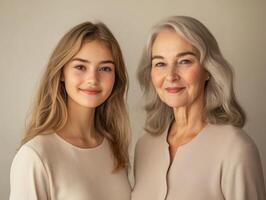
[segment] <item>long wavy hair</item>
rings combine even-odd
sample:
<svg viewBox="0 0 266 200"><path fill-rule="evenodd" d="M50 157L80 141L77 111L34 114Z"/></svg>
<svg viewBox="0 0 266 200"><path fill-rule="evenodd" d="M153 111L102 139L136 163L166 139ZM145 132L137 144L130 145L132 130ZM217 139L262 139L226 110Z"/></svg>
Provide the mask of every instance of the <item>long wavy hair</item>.
<svg viewBox="0 0 266 200"><path fill-rule="evenodd" d="M219 48L217 41L207 28L200 22L192 17L184 16L172 16L156 24L151 31L138 68L137 75L139 82L147 101L145 108L147 115L145 126L146 131L154 135L160 135L174 118L173 109L161 101L154 88L151 81L151 52L154 41L158 34L165 29L171 29L179 34L195 47L200 53L200 62L210 75L210 77L205 86L205 94L204 98L205 102L203 114L206 122L213 124L230 124L237 127L243 127L245 123L245 113L237 101L235 95L233 88L233 71L230 65L223 56Z"/></svg>
<svg viewBox="0 0 266 200"><path fill-rule="evenodd" d="M60 81L63 67L78 53L84 43L93 40L98 40L106 43L112 53L115 64L115 81L113 89L107 100L102 104L96 108L94 121L96 130L105 136L111 145L114 156L116 160L114 168L114 171L126 168L129 166L129 162L128 149L130 137L129 131L130 132L128 115L125 101L128 84L128 78L121 50L117 41L109 29L102 23L97 23L85 22L74 27L62 37L53 52L49 60L45 71L42 77L40 84L31 114L29 122L26 128L26 133L22 141L22 145L38 135L51 134L63 128L66 123L68 117L67 106L67 97L64 82Z"/></svg>

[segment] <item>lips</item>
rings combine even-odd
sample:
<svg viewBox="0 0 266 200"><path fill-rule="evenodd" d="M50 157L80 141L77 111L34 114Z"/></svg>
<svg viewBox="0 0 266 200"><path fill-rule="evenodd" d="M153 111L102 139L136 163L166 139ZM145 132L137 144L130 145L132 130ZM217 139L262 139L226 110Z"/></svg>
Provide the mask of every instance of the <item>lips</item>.
<svg viewBox="0 0 266 200"><path fill-rule="evenodd" d="M184 89L186 88L184 87L168 87L166 88L165 88L167 92L172 93L177 93L183 90Z"/></svg>
<svg viewBox="0 0 266 200"><path fill-rule="evenodd" d="M100 90L92 88L87 88L89 89L82 89L80 90L86 94L93 95L93 94L97 94L101 91Z"/></svg>

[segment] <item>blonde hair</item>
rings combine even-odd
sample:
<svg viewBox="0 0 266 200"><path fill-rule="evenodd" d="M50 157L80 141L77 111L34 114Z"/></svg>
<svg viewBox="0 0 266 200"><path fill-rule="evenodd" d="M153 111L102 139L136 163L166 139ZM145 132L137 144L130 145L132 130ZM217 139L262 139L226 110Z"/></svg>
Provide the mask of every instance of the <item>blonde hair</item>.
<svg viewBox="0 0 266 200"><path fill-rule="evenodd" d="M145 108L147 115L145 130L150 133L156 135L160 134L165 130L168 125L174 118L172 109L160 100L151 82L151 51L154 40L161 31L168 28L178 33L194 46L200 53L200 62L208 72L210 75L210 79L206 82L205 89L205 94L204 117L207 122L213 124L231 124L237 127L243 127L245 123L245 114L243 110L237 102L233 88L233 72L230 65L223 56L214 37L206 27L200 22L192 17L182 16L172 16L160 22L154 26L151 32L140 62L137 74L138 79L141 87L144 91L147 101Z"/></svg>
<svg viewBox="0 0 266 200"><path fill-rule="evenodd" d="M22 145L37 135L51 134L61 129L66 123L68 117L66 104L67 100L67 96L64 84L60 79L62 74L62 69L78 52L84 43L89 41L96 40L103 41L111 50L115 64L115 83L111 94L105 102L96 108L95 115L95 129L106 137L111 145L116 162L114 169L117 170L127 168L129 164L128 149L130 137L129 136L129 121L124 96L127 92L128 78L121 50L117 41L108 28L102 23L96 23L86 22L76 26L64 35L57 45L50 58L45 72L42 77L30 120L27 126L25 136L22 141Z"/></svg>

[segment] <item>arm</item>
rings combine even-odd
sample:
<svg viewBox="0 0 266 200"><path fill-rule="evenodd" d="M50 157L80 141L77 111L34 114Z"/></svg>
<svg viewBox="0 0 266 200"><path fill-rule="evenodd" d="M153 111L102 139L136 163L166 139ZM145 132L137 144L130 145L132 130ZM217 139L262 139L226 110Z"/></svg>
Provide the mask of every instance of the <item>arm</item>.
<svg viewBox="0 0 266 200"><path fill-rule="evenodd" d="M48 179L46 171L42 162L40 158L36 152L31 148L24 145L18 152L15 157L12 164L10 174L10 200L45 200L49 199L48 183Z"/></svg>
<svg viewBox="0 0 266 200"><path fill-rule="evenodd" d="M136 171L138 170L136 170L138 162L138 160L136 160L140 157L139 150L139 140L138 140L135 146L134 159L133 173L134 177L134 185L132 189L133 191L136 183L136 178L137 180L136 175L137 177Z"/></svg>
<svg viewBox="0 0 266 200"><path fill-rule="evenodd" d="M263 172L260 158L259 153L254 143L252 143L241 145L242 146L236 145L237 146L232 145L232 149L229 149L226 160L223 166L222 179L221 183L222 185L222 189L224 196L226 200L266 200L264 177L263 179Z"/></svg>

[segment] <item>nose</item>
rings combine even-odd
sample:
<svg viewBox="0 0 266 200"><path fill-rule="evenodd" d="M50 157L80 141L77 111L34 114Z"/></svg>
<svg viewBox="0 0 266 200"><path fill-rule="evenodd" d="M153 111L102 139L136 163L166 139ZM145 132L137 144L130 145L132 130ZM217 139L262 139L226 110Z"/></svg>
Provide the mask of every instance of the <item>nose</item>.
<svg viewBox="0 0 266 200"><path fill-rule="evenodd" d="M88 70L88 71L86 75L86 82L89 84L93 85L97 84L98 80L98 75L97 71L98 73L97 69L90 68L92 69Z"/></svg>
<svg viewBox="0 0 266 200"><path fill-rule="evenodd" d="M178 80L180 78L176 67L174 64L171 64L168 69L166 79L171 82Z"/></svg>

